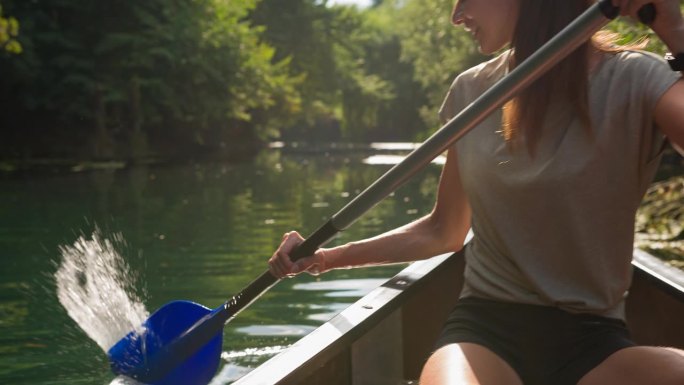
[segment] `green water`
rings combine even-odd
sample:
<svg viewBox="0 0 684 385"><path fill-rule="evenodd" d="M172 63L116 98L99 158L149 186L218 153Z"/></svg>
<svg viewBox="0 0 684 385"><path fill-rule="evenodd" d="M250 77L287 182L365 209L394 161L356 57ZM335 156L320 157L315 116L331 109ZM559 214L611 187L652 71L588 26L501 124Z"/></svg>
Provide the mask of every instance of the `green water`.
<svg viewBox="0 0 684 385"><path fill-rule="evenodd" d="M307 235L390 167L363 163L372 153L365 151L308 151L266 149L254 159L236 164L212 163L138 167L130 169L34 174L0 174L0 384L109 384L112 380L105 354L68 316L56 298L54 274L61 259L59 247L71 245L82 235L89 237L96 227L109 240L118 235L125 241L114 243L135 274L135 291L150 312L172 299L189 299L215 308L265 270L265 262L286 230L298 229ZM224 328L224 372L216 383L227 383L245 368L255 366L300 338L401 268L399 266L331 272L318 279L309 276L283 281ZM334 242L343 242L375 234L426 214L432 206L440 167L430 166L387 200L380 204Z"/></svg>

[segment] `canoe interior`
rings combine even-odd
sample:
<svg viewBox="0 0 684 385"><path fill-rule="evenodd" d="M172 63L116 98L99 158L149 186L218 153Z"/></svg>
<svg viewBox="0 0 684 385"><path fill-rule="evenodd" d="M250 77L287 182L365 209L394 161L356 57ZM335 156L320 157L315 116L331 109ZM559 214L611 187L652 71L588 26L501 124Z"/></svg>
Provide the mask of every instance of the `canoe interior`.
<svg viewBox="0 0 684 385"><path fill-rule="evenodd" d="M656 258L638 249L633 257L634 273L633 282L626 304L627 322L633 337L639 344L658 346L669 346L684 348L684 271L665 264Z"/></svg>
<svg viewBox="0 0 684 385"><path fill-rule="evenodd" d="M406 384L418 378L422 367L430 353L443 323L457 299L462 284L463 254L436 256L430 260L414 263L282 353L274 357L235 383L242 385L267 384L350 384L359 385ZM628 322L633 337L639 344L684 347L684 272L665 265L655 258L641 251L634 251L634 280L626 305Z"/></svg>

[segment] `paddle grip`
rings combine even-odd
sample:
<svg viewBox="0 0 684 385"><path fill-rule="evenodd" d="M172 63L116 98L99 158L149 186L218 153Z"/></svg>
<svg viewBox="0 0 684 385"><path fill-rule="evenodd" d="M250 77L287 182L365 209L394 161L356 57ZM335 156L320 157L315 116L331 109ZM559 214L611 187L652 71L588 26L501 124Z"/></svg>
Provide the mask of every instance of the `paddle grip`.
<svg viewBox="0 0 684 385"><path fill-rule="evenodd" d="M222 321L227 322L238 314L242 310L264 293L279 280L271 274L269 270L266 270L238 294L234 296L223 305L224 310L220 311ZM294 261L304 257L312 255L317 249L335 236L340 231L333 224L331 220L329 220L292 251L289 258Z"/></svg>
<svg viewBox="0 0 684 385"><path fill-rule="evenodd" d="M638 12L639 19L643 24L648 25L652 24L655 19L656 15L656 11L655 7L651 2L641 8ZM613 6L611 0L601 0L599 3L599 7L602 13L609 19L614 19L618 16L620 11L619 7Z"/></svg>
<svg viewBox="0 0 684 385"><path fill-rule="evenodd" d="M316 250L333 238L340 230L335 227L331 219L320 227L303 242L297 246L293 250L290 254L290 258L292 261L296 261L300 259L314 254Z"/></svg>

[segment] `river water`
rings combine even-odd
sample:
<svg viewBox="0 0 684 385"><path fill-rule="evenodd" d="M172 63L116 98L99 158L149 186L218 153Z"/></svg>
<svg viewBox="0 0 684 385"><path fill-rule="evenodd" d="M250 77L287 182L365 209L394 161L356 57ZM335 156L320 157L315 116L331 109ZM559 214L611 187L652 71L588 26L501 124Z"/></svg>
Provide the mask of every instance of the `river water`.
<svg viewBox="0 0 684 385"><path fill-rule="evenodd" d="M189 300L214 308L236 294L266 269L266 261L286 231L298 228L306 237L395 163L413 146L406 144L376 144L369 146L328 145L324 148L292 145L265 149L254 158L237 163L205 162L119 168L113 165L95 170L78 167L71 171L0 174L0 384L28 385L55 384L129 384L111 373L104 350L161 305L174 300ZM399 271L402 265L360 269L335 271L316 278L306 275L282 281L224 327L222 366L211 385L228 384L284 349ZM432 164L341 234L332 244L369 237L422 216L432 209L440 168ZM681 220L684 179L657 184L646 197L647 208L637 218L637 242L676 264L684 260Z"/></svg>
<svg viewBox="0 0 684 385"><path fill-rule="evenodd" d="M265 149L253 159L239 163L193 163L52 173L0 175L0 326L0 384L124 384L110 373L104 347L153 310L170 301L184 298L214 308L244 287L266 269L265 262L286 230L298 229L306 236L396 162L395 146L376 146L372 149L330 146L324 150L303 146ZM281 282L224 328L222 369L213 384L227 384L261 362L278 353L401 269L402 265L338 271L320 277L302 276ZM431 210L440 167L430 166L332 242L344 242L376 234L417 218Z"/></svg>

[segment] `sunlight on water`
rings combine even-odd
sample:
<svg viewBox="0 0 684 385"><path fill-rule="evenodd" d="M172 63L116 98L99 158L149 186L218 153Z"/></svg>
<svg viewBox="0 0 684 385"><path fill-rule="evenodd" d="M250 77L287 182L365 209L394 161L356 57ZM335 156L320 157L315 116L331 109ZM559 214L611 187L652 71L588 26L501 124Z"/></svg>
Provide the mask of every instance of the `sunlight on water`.
<svg viewBox="0 0 684 385"><path fill-rule="evenodd" d="M386 151L410 151L414 150L419 147L420 147L420 143L404 142L374 142L370 144L370 148L375 150Z"/></svg>
<svg viewBox="0 0 684 385"><path fill-rule="evenodd" d="M251 358L265 356L273 356L287 349L289 346L267 346L269 347L257 348L248 348L243 350L237 351L226 351L221 354L221 358L228 362L238 359Z"/></svg>
<svg viewBox="0 0 684 385"><path fill-rule="evenodd" d="M314 326L306 325L296 325L291 324L287 325L253 325L237 328L237 332L253 336L281 336L302 337L312 332L315 328Z"/></svg>
<svg viewBox="0 0 684 385"><path fill-rule="evenodd" d="M225 364L208 385L222 385L231 383L239 379L254 369L238 365L230 364Z"/></svg>
<svg viewBox="0 0 684 385"><path fill-rule="evenodd" d="M123 376L119 376L117 377L111 381L109 385L145 385L141 383L130 378Z"/></svg>
<svg viewBox="0 0 684 385"><path fill-rule="evenodd" d="M322 291L326 297L348 297L353 298L362 297L388 280L386 279L375 279L367 278L365 279L348 279L312 282L296 284L293 286L293 290L313 291Z"/></svg>
<svg viewBox="0 0 684 385"><path fill-rule="evenodd" d="M306 306L314 313L308 315L307 319L323 323L328 321L348 307L349 307L349 303L342 303L332 302L332 303L321 305L314 304Z"/></svg>
<svg viewBox="0 0 684 385"><path fill-rule="evenodd" d="M98 230L94 230L90 240L81 235L71 246L60 246L62 261L55 275L57 286L57 294L60 302L70 316L87 335L106 351L115 343L131 331L141 326L149 315L141 301L133 292L134 284L129 267L115 249L114 244L124 244L121 235L114 235L112 240L103 238Z"/></svg>
<svg viewBox="0 0 684 385"><path fill-rule="evenodd" d="M209 385L220 385L230 383L239 379L248 373L265 360L287 350L288 346L272 346L260 348L249 348L238 351L229 351L221 353L221 357L225 362L225 364Z"/></svg>
<svg viewBox="0 0 684 385"><path fill-rule="evenodd" d="M361 161L365 164L372 165L394 165L398 164L404 160L407 156L399 155L373 155L366 158ZM446 163L446 156L439 156L432 161L433 164L442 165Z"/></svg>

